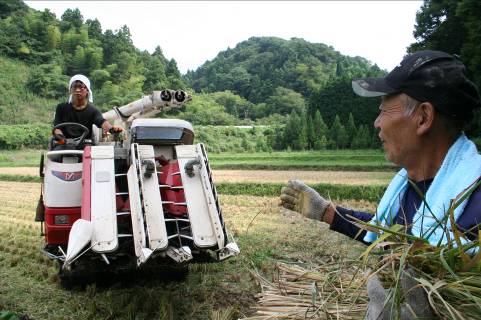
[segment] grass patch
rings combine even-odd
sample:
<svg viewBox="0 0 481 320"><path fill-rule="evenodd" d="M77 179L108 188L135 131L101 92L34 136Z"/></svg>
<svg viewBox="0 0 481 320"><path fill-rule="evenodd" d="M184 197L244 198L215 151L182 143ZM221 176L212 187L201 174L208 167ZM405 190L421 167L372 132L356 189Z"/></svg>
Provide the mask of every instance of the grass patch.
<svg viewBox="0 0 481 320"><path fill-rule="evenodd" d="M315 190L326 197L334 199L346 199L363 200L375 202L379 200L382 196L386 187L387 186L364 186L346 185L324 184L310 184ZM216 186L217 191L222 194L239 195L272 196L276 196L280 195L281 188L286 185L282 183L218 183Z"/></svg>
<svg viewBox="0 0 481 320"><path fill-rule="evenodd" d="M39 165L41 153L45 150L29 149L23 149L21 150L2 150L0 156L0 167L38 167Z"/></svg>
<svg viewBox="0 0 481 320"><path fill-rule="evenodd" d="M16 175L4 174L0 174L0 181L7 181L26 182L40 182L40 178L39 176L25 175L20 175L14 174Z"/></svg>

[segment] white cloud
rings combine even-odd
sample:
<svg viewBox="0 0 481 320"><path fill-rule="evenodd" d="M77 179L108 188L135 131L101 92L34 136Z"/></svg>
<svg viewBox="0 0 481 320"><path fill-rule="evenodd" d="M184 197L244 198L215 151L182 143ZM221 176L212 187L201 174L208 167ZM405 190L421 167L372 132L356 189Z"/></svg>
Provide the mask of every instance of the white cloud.
<svg viewBox="0 0 481 320"><path fill-rule="evenodd" d="M185 73L189 69L195 69L207 60L213 59L221 51L253 36L274 36L286 39L293 37L302 38L310 42L327 44L346 55L364 57L383 68L390 70L401 60L406 51L406 47L414 41L412 34L414 28L416 11L421 7L423 1L268 1L116 1L26 1L27 5L38 10L48 8L60 18L64 11L69 8L79 8L85 20L97 18L101 23L104 31L108 29L116 30L125 24L130 28L134 45L138 48L152 52L157 45L161 47L166 57L175 59L181 72Z"/></svg>

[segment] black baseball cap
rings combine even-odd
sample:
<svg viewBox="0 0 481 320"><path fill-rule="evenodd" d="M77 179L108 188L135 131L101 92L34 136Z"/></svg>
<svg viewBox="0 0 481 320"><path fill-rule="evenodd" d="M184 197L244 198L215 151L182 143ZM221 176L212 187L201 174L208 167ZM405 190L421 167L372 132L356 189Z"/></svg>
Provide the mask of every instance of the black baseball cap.
<svg viewBox="0 0 481 320"><path fill-rule="evenodd" d="M478 91L473 82L468 79L466 69L463 63L455 56L439 51L425 50L406 55L402 61L387 76L380 78L355 78L352 82L352 86L355 93L364 97L371 97L382 96L397 93L404 93L421 102L431 102L439 113L462 119L471 118L474 110L480 107L480 100Z"/></svg>

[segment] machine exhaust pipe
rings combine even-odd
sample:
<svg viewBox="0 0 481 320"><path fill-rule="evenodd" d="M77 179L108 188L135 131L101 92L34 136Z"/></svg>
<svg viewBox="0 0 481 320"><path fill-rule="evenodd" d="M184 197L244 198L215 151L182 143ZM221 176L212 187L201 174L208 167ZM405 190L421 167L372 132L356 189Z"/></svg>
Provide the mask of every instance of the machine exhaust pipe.
<svg viewBox="0 0 481 320"><path fill-rule="evenodd" d="M160 94L160 97L162 101L167 101L165 102L171 101L172 97L172 95L170 91L168 90L162 90Z"/></svg>
<svg viewBox="0 0 481 320"><path fill-rule="evenodd" d="M181 90L177 90L174 95L175 100L180 103L185 101L186 97L186 93L185 92Z"/></svg>
<svg viewBox="0 0 481 320"><path fill-rule="evenodd" d="M103 114L104 119L112 122L119 118L124 121L134 114L142 115L154 112L160 112L162 109L170 107L179 107L193 98L184 91L180 90L175 91L173 90L163 90L161 91L154 91L151 95L142 97L142 98L120 107L116 107L112 110L108 111Z"/></svg>

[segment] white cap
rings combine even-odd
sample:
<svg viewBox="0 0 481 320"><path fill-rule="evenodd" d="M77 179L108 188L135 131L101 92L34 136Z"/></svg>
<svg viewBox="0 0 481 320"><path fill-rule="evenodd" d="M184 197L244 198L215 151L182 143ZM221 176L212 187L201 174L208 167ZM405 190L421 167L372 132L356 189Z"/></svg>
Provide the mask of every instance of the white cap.
<svg viewBox="0 0 481 320"><path fill-rule="evenodd" d="M72 77L71 78L69 82L69 90L74 82L76 81L80 81L81 82L86 86L88 90L89 102L93 103L93 94L90 87L90 83L89 79L85 76L81 74L77 74ZM69 99L69 103L71 103L72 99L72 95L70 93Z"/></svg>

